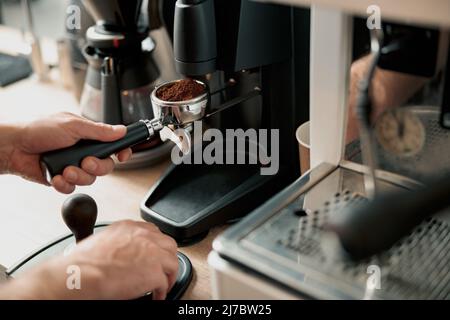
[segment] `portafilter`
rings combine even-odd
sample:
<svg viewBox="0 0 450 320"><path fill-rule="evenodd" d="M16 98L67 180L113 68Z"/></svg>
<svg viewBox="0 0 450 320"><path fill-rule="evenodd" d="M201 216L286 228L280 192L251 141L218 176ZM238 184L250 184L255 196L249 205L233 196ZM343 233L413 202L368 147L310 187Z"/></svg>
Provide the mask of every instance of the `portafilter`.
<svg viewBox="0 0 450 320"><path fill-rule="evenodd" d="M122 150L146 141L154 137L158 133L163 141L168 139L174 142L184 154L189 154L191 145L191 139L186 129L188 125L195 121L200 120L204 117L206 108L210 100L210 95L207 86L202 81L194 80L204 87L204 92L198 96L192 99L183 101L163 101L157 97L158 90L175 82L179 80L164 83L156 87L153 91L151 95L152 106L154 115L154 119L143 119L127 126L127 134L122 138L112 142L104 142L92 140L81 140L73 146L44 153L41 157L40 162L42 170L48 182L55 176L61 174L67 166L73 166L80 167L83 159L88 156L93 156L102 159L110 156Z"/></svg>

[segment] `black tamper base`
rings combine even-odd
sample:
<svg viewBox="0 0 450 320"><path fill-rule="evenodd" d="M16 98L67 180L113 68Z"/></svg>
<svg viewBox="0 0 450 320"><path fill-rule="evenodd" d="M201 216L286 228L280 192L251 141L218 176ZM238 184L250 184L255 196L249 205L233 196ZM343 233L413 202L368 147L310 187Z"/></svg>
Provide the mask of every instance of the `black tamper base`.
<svg viewBox="0 0 450 320"><path fill-rule="evenodd" d="M75 240L73 234L68 234L48 244L32 253L28 256L6 271L6 276L13 278L18 276L32 267L56 255L61 255L66 249L75 244ZM179 267L177 279L172 289L167 295L166 300L175 300L180 299L188 287L193 277L193 269L190 260L182 253L178 252ZM110 224L106 223L98 223L94 229L94 233L100 232ZM151 299L151 295L147 295L137 299L137 300L146 299Z"/></svg>
<svg viewBox="0 0 450 320"><path fill-rule="evenodd" d="M280 175L266 176L260 174L260 165L240 164L231 165L227 164L222 165L216 164L211 165L203 164L182 164L171 166L149 192L141 204L141 215L144 220L155 223L161 230L176 239L180 245L186 245L197 241L206 235L211 227L220 225L243 216L266 200L281 188Z"/></svg>

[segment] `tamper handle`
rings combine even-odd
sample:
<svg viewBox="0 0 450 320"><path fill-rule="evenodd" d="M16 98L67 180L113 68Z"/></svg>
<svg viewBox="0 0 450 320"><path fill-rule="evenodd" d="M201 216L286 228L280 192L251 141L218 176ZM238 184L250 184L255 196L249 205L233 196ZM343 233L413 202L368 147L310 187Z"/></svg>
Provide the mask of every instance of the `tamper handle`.
<svg viewBox="0 0 450 320"><path fill-rule="evenodd" d="M94 233L93 232L97 217L97 206L95 200L86 194L76 194L69 197L63 204L61 212L64 222L73 233L77 243Z"/></svg>

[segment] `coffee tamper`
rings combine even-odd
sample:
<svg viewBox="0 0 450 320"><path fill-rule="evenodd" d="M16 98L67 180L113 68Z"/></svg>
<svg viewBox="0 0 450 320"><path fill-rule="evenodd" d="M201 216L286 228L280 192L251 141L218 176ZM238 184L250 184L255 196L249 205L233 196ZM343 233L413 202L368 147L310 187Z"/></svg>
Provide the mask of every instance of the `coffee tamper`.
<svg viewBox="0 0 450 320"><path fill-rule="evenodd" d="M95 200L91 197L85 194L77 194L69 196L62 206L61 212L64 221L73 234L68 234L44 246L23 259L6 271L7 276L14 278L20 274L48 260L49 258L60 254L69 255L79 242L93 234L95 229L96 232L101 232L108 227L109 223L98 223L96 226L97 212L97 206ZM167 295L167 300L172 300L179 299L183 294L191 282L193 271L191 261L183 254L178 251L179 270L175 284ZM146 295L138 299L151 299L151 296ZM75 238L75 243L72 239Z"/></svg>
<svg viewBox="0 0 450 320"><path fill-rule="evenodd" d="M93 234L98 212L95 200L91 197L85 194L76 194L71 196L63 203L61 211L62 216L65 223L72 232L77 243Z"/></svg>

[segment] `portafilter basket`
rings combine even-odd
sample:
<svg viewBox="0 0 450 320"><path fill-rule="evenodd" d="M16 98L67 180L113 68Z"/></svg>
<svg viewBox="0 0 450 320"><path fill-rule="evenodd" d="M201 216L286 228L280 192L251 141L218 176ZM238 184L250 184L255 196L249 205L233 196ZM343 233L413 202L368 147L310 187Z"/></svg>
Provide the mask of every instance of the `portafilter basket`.
<svg viewBox="0 0 450 320"><path fill-rule="evenodd" d="M164 83L156 87L151 94L151 99L154 116L157 119L161 119L163 125L172 125L175 127L183 127L195 121L200 120L205 116L206 108L208 105L210 100L210 96L208 88L206 84L197 80L193 80L204 87L204 93L192 99L181 101L165 101L158 98L157 94L159 90L182 80L176 80Z"/></svg>

